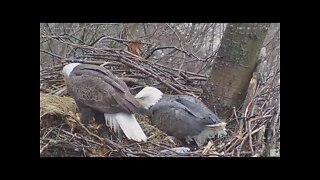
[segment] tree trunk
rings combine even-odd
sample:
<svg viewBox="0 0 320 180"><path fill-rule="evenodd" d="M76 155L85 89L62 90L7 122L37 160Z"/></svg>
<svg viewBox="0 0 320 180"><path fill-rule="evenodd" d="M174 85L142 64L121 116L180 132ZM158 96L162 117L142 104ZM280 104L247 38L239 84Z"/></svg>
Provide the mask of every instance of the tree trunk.
<svg viewBox="0 0 320 180"><path fill-rule="evenodd" d="M216 112L219 117L223 119L228 118L232 113L233 106L234 107L238 108L245 98L248 86L253 72L255 68L259 53L268 28L269 24L257 23L240 23L236 24L228 24L222 40L217 59L216 59L210 76L207 83L203 88L202 98L209 108Z"/></svg>

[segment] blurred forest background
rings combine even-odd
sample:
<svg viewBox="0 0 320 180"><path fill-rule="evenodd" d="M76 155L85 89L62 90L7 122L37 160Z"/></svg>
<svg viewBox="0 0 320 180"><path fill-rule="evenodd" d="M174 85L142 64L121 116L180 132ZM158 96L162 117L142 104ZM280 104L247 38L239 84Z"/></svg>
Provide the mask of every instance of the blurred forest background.
<svg viewBox="0 0 320 180"><path fill-rule="evenodd" d="M205 146L194 152L187 153L182 156L234 156L243 157L280 156L280 23L130 23L40 23L40 156L161 156L160 151L167 148L178 147L178 143L156 128L149 124L148 119L140 118L143 127L150 140L145 143L123 142L113 139L111 143L102 139L94 127L88 129L75 121L78 115L74 102L68 95L61 72L62 67L66 64L72 62L79 62L102 65L121 78L127 83L134 95L143 87L147 85L156 87L169 94L187 94L199 98L227 124L228 133L227 137L211 141Z"/></svg>

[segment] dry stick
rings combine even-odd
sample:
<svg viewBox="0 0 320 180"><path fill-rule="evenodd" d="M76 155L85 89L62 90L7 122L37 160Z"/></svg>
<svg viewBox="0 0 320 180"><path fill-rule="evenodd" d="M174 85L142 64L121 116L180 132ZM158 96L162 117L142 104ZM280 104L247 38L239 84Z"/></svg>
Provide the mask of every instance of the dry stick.
<svg viewBox="0 0 320 180"><path fill-rule="evenodd" d="M40 49L40 52L43 52L52 56L56 57L60 59L64 59L66 58L61 56L50 52L42 49Z"/></svg>
<svg viewBox="0 0 320 180"><path fill-rule="evenodd" d="M246 108L244 116L246 121L247 121L246 125L247 125L248 134L247 134L249 137L249 144L252 155L253 157L254 153L252 142L251 126L251 121L247 119L247 116L248 110L252 103L255 98L252 98L248 104ZM245 140L243 140L241 144L238 152L238 156L240 156L241 148L242 148L242 144L243 144Z"/></svg>
<svg viewBox="0 0 320 180"><path fill-rule="evenodd" d="M43 151L47 148L50 142L50 141L40 149L40 155L41 155Z"/></svg>
<svg viewBox="0 0 320 180"><path fill-rule="evenodd" d="M128 153L127 152L127 157L141 157L139 156L135 155Z"/></svg>
<svg viewBox="0 0 320 180"><path fill-rule="evenodd" d="M143 152L147 153L153 156L153 157L157 155L155 152L151 152L150 150L143 150Z"/></svg>
<svg viewBox="0 0 320 180"><path fill-rule="evenodd" d="M176 74L176 73L171 72L173 69L170 68L165 66L159 66L159 67L155 64L157 63L152 62L150 63L144 63L146 64L153 68L163 72L166 73L170 74L171 76L178 77Z"/></svg>
<svg viewBox="0 0 320 180"><path fill-rule="evenodd" d="M263 116L259 116L251 119L252 122L257 120L267 118L272 117L272 115L267 115Z"/></svg>
<svg viewBox="0 0 320 180"><path fill-rule="evenodd" d="M252 155L253 157L254 153L252 141L252 137L251 126L251 121L250 119L248 123L248 127L249 133L248 131L249 139L249 144Z"/></svg>
<svg viewBox="0 0 320 180"><path fill-rule="evenodd" d="M187 78L191 81L207 81L208 79L209 78L199 77L189 77ZM183 80L186 78L179 78L176 80Z"/></svg>
<svg viewBox="0 0 320 180"><path fill-rule="evenodd" d="M274 130L273 131L273 135L277 134L276 133L275 131L276 127L276 123L278 122L278 119L280 115L280 114L280 96L278 101L279 101L277 104L278 108L276 111L277 112L275 116L271 121L271 124L270 129Z"/></svg>
<svg viewBox="0 0 320 180"><path fill-rule="evenodd" d="M239 147L239 150L237 155L239 156L241 154L241 150L245 141L248 139L249 135L250 134L247 134L241 143ZM251 135L253 135L259 131L266 126L264 125L261 126L257 129L253 131ZM251 150L251 154L252 156L252 152Z"/></svg>
<svg viewBox="0 0 320 180"><path fill-rule="evenodd" d="M245 110L244 116L247 123L246 122L248 129L247 127L249 138L249 143L250 149L252 153L252 157L254 154L254 152L252 143L252 139L251 124L250 119L248 122L247 117L247 116L249 109L249 108L252 104L258 95L259 95L269 86L264 86L259 92L254 94L254 95L248 104ZM243 141L240 146L240 148L238 154L240 153L242 146L244 141Z"/></svg>
<svg viewBox="0 0 320 180"><path fill-rule="evenodd" d="M163 80L158 76L154 75L157 74L151 70L147 69L152 72L149 72L142 68L134 64L128 62L126 62L131 60L129 59L128 58L123 56L124 55L118 54L121 55L119 56L123 58L123 59L121 59L120 57L120 61L127 65L128 65L137 69L149 75L158 80L164 84L168 87L173 90L179 94L183 94L182 92L177 89L167 82ZM124 59L125 59L128 61L122 60Z"/></svg>
<svg viewBox="0 0 320 180"><path fill-rule="evenodd" d="M179 75L185 79L187 80L191 80L190 79L187 75L182 72L180 72Z"/></svg>
<svg viewBox="0 0 320 180"><path fill-rule="evenodd" d="M57 38L49 38L52 39L61 43L65 43L65 44L79 48L94 50L101 51L121 51L121 49L104 48L97 48L86 45L81 45L68 42L56 39Z"/></svg>
<svg viewBox="0 0 320 180"><path fill-rule="evenodd" d="M250 129L249 129L245 137L244 136L243 140L240 145L239 148L238 154L240 153L244 143L248 138L250 136L251 136L257 132L259 131L254 131L255 133L252 132L250 135L251 129ZM248 123L251 123L253 121L264 118L271 117L273 116L270 115L266 117L265 116L257 118L255 118L251 120L250 119ZM269 119L267 120L262 124L264 124L269 120L271 119ZM259 128L257 129L261 129L261 127L265 126L263 125ZM250 133L249 131L250 130Z"/></svg>
<svg viewBox="0 0 320 180"><path fill-rule="evenodd" d="M227 152L237 144L239 140L239 138L235 137L231 142L230 140L231 144L230 142L231 146L230 144L229 148L228 148L224 151ZM220 151L219 149L218 153ZM221 149L223 149L222 147ZM233 142L233 143L232 144L232 142Z"/></svg>
<svg viewBox="0 0 320 180"><path fill-rule="evenodd" d="M227 152L237 144L240 139L239 140L236 136L235 138L231 140L228 144L224 145L226 146L230 144L232 144L224 151ZM255 121L260 119L272 117L272 115L268 115L264 116L260 116L252 119L251 121ZM218 151L218 152L222 150L224 147L221 147ZM244 133L242 134L245 134L247 133L247 131ZM253 131L252 134L254 134ZM267 122L266 120L265 122Z"/></svg>
<svg viewBox="0 0 320 180"><path fill-rule="evenodd" d="M85 60L73 59L69 58L71 59L66 59L65 62L69 62L73 63L74 62L88 64L101 65L106 62L102 61L100 62L98 61L91 61Z"/></svg>
<svg viewBox="0 0 320 180"><path fill-rule="evenodd" d="M56 74L60 74L61 73L53 72L47 72L45 71L56 69L54 68L59 69L64 65L62 64L57 64L59 65L50 66L52 67L43 68L40 72L44 73L42 74L43 76L46 75ZM63 59L65 59L64 57ZM41 52L41 49L40 50Z"/></svg>
<svg viewBox="0 0 320 180"><path fill-rule="evenodd" d="M104 138L102 138L91 132L79 121L75 118L74 118L76 121L87 133L103 142L105 142L112 146L116 148L121 149L121 146L113 142L108 139Z"/></svg>
<svg viewBox="0 0 320 180"><path fill-rule="evenodd" d="M174 77L179 77L175 74L171 74L173 73L166 71L168 70L163 70L161 69L161 71L163 71L167 73L169 73L169 77L167 78L171 79L177 83L168 82L169 84L178 89L178 88L186 92L183 93L194 96L194 97L198 97L196 95L191 92L194 92L194 90L190 89L185 85L180 83L181 82L176 81L179 80ZM180 80L185 80L186 78L182 79L180 78ZM151 67L155 68L157 67L153 66ZM180 73L180 77L182 75L182 73ZM186 79L188 80L187 81L191 79L189 78ZM194 77L197 78L202 78L200 77ZM160 70L160 69L157 68L157 70ZM187 83L186 81L185 83Z"/></svg>
<svg viewBox="0 0 320 180"><path fill-rule="evenodd" d="M158 74L156 73L152 70L146 68L144 69L140 67L139 66L132 63L130 59L121 54L119 54L117 55L121 57L118 61L121 61L122 63L137 69L151 76L161 82L168 87L173 90L177 93L180 94L184 94L179 90L174 87L175 85L177 88L177 85L171 84L171 83L164 80L155 74ZM76 61L82 62L84 61L76 60L67 60L69 61L78 62ZM103 59L107 59L109 58L102 57L98 57ZM181 87L179 86L178 86L179 88ZM146 69L148 70L145 70ZM149 71L151 72L148 72Z"/></svg>
<svg viewBox="0 0 320 180"><path fill-rule="evenodd" d="M158 63L151 62L141 58L139 58L140 62L142 60L146 64L158 70L160 70L170 74L171 75L177 77L177 75L172 73L167 70L168 69L176 71L178 71L191 75L195 76L202 77L205 79L207 79L207 76L205 75L195 73L187 71L181 70L178 69L165 66ZM165 69L159 69L157 66L164 68Z"/></svg>
<svg viewBox="0 0 320 180"><path fill-rule="evenodd" d="M254 134L261 130L261 129L265 127L265 125L263 125L261 126L255 130L251 132L253 133L251 134Z"/></svg>
<svg viewBox="0 0 320 180"><path fill-rule="evenodd" d="M152 56L153 53L158 50L165 49L170 49L168 48L173 49L174 49L184 53L185 54L189 57L193 57L200 61L206 61L207 57L206 59L200 58L194 55L194 54L181 49L174 46L166 46L164 47L160 47L153 49L150 53L145 59L147 59Z"/></svg>
<svg viewBox="0 0 320 180"><path fill-rule="evenodd" d="M181 72L192 75L201 77L208 78L207 76L203 74L199 74L187 71L183 70L181 70ZM168 68L168 67L165 66L158 63L153 63L156 65L164 68ZM175 71L179 71L179 69L174 68L170 68L171 69Z"/></svg>
<svg viewBox="0 0 320 180"><path fill-rule="evenodd" d="M80 137L75 134L70 133L70 132L64 130L60 130L63 132L71 136L73 137L71 138L76 138L82 140L85 138L81 137ZM102 146L103 146L105 145L91 140L90 139L86 139L86 141L96 144ZM111 147L107 145L109 149L113 150L112 149Z"/></svg>
<svg viewBox="0 0 320 180"><path fill-rule="evenodd" d="M233 110L235 117L236 122L239 124L238 118L237 115L236 109L237 108L233 107ZM239 130L239 135L241 132L239 128ZM240 125L240 127L241 127L241 126Z"/></svg>
<svg viewBox="0 0 320 180"><path fill-rule="evenodd" d="M66 86L65 86L61 88L56 92L55 91L54 95L61 95L62 93L66 91Z"/></svg>
<svg viewBox="0 0 320 180"><path fill-rule="evenodd" d="M175 82L175 83L181 87L183 87L185 89L187 88L185 87L184 86L184 85L179 82L173 77L171 75L171 80Z"/></svg>
<svg viewBox="0 0 320 180"><path fill-rule="evenodd" d="M129 152L126 154L135 155L146 155L148 157L153 157L155 156L146 152ZM139 157L141 156L136 156Z"/></svg>
<svg viewBox="0 0 320 180"><path fill-rule="evenodd" d="M100 41L104 40L105 39L110 39L118 42L122 42L131 43L136 41L133 41L124 39L116 38L108 36L102 35L104 36L99 37L95 42L90 44L91 45L93 45L99 42ZM141 42L141 44L152 45L151 43L143 42Z"/></svg>
<svg viewBox="0 0 320 180"><path fill-rule="evenodd" d="M251 151L244 151L240 152L240 155L246 155L251 154ZM226 153L226 156L230 156L233 155L233 152L229 153Z"/></svg>

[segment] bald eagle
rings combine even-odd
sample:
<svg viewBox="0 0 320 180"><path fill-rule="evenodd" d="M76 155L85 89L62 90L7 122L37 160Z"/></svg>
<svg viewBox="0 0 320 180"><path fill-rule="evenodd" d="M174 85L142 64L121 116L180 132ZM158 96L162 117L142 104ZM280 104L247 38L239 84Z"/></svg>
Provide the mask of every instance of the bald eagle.
<svg viewBox="0 0 320 180"><path fill-rule="evenodd" d="M167 133L168 135L173 136L178 139L184 144L190 147L195 148L203 145L211 138L217 136L226 135L226 131L225 127L226 123L220 121L220 119L204 104L199 100L191 96L185 95L170 95L164 94L159 90L153 87L145 87L135 96L138 100L145 108L150 109L151 117L151 122L157 127L161 130Z"/></svg>
<svg viewBox="0 0 320 180"><path fill-rule="evenodd" d="M80 111L80 121L86 124L94 118L97 122L105 124L118 133L123 132L127 138L139 142L148 140L147 138L137 121L134 114L137 113L149 114L148 110L141 105L130 92L125 82L118 78L106 69L100 66L76 63L72 63L65 66L62 71L65 78L68 92L72 98L74 98L77 105Z"/></svg>

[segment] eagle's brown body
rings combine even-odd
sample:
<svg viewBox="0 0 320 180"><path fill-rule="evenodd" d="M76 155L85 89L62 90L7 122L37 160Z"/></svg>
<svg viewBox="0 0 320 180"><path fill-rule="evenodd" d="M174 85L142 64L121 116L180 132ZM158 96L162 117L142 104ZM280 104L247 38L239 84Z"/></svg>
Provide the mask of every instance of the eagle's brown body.
<svg viewBox="0 0 320 180"><path fill-rule="evenodd" d="M106 124L106 118L110 117L112 121L120 121L115 115L121 113L128 119L130 115L137 113L149 113L135 98L130 92L126 84L120 79L114 75L109 71L103 67L94 65L80 64L73 67L66 78L67 89L70 96L74 98L80 110L81 115L80 118L84 123L87 123L95 117L96 121ZM120 122L126 123L125 119Z"/></svg>
<svg viewBox="0 0 320 180"><path fill-rule="evenodd" d="M67 86L69 94L75 99L77 103L87 106L101 112L112 114L116 113L123 112L131 114L138 113L144 109L138 101L134 97L130 92L126 84L120 79L115 76L109 71L103 67L92 65L78 65L70 74L70 76L67 80Z"/></svg>

